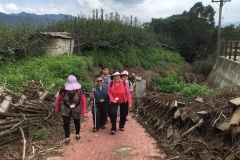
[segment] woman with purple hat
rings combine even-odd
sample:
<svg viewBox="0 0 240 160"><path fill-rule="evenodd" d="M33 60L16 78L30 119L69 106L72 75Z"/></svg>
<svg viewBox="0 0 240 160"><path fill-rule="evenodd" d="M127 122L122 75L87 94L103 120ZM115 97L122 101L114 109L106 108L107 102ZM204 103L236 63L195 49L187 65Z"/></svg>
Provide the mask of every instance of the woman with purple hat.
<svg viewBox="0 0 240 160"><path fill-rule="evenodd" d="M74 120L75 127L76 133L76 139L79 140L80 138L79 131L80 133L80 112L84 118L86 115L86 100L85 95L81 89L81 85L78 82L76 77L72 75L70 75L67 82L65 83L64 88L60 90L59 94L56 101L55 112L58 113L60 109L62 111L63 125L65 133L65 138L66 136L65 142L67 145L70 141L70 122L71 116Z"/></svg>
<svg viewBox="0 0 240 160"><path fill-rule="evenodd" d="M120 116L120 120L119 127L120 131L124 131L124 127L126 122L126 117L128 113L128 109L130 109L132 104L131 94L130 93L129 86L125 84L126 83L122 81L120 77L121 74L118 72L116 72L112 74L112 76L113 80L109 83L108 88L108 93L110 100L109 110L110 114L111 123L112 127L111 129L111 133L113 136L116 132L116 128L117 114L118 105L120 105L120 111L121 115Z"/></svg>

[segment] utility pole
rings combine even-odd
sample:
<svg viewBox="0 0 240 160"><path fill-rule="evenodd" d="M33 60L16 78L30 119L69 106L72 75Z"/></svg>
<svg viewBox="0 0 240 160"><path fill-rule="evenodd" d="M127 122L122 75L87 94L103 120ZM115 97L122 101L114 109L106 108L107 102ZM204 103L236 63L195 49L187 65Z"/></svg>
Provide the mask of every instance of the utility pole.
<svg viewBox="0 0 240 160"><path fill-rule="evenodd" d="M215 61L216 61L219 55L220 44L221 32L221 25L222 13L222 9L223 5L227 2L231 2L231 0L212 0L212 2L220 2L219 12L218 27L218 28L217 43L215 57Z"/></svg>

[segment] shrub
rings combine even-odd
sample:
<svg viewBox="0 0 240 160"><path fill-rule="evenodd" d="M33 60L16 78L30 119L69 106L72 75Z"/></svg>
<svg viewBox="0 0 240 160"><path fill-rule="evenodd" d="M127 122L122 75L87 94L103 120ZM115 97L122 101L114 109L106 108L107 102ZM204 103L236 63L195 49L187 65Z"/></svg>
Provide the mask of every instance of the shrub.
<svg viewBox="0 0 240 160"><path fill-rule="evenodd" d="M175 72L172 72L167 74L167 77L163 78L159 76L156 77L156 90L161 92L168 93L175 93L179 95L180 97L190 99L194 98L197 96L215 96L217 93L214 91L210 89L209 89L202 84L203 85L199 85L195 83L185 83L183 79L183 77L179 77Z"/></svg>
<svg viewBox="0 0 240 160"><path fill-rule="evenodd" d="M194 73L198 74L202 74L206 76L209 75L214 64L214 58L208 57L208 58L201 60L197 60L192 64Z"/></svg>

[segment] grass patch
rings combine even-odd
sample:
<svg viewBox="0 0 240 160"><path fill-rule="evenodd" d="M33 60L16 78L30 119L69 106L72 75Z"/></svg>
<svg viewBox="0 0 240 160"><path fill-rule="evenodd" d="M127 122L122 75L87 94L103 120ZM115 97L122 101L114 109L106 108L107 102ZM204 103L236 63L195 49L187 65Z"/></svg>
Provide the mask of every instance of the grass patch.
<svg viewBox="0 0 240 160"><path fill-rule="evenodd" d="M215 96L217 95L216 92L210 89L209 89L205 86L203 84L201 85L194 83L185 83L183 79L183 77L177 75L177 73L173 72L169 73L168 73L167 77L163 78L159 76L156 77L156 90L161 92L168 93L175 93L179 95L180 97L190 99L194 98L198 96Z"/></svg>
<svg viewBox="0 0 240 160"><path fill-rule="evenodd" d="M88 79L86 71L88 70L92 70L93 65L92 63L92 59L89 57L72 56L70 57L66 55L56 56L51 56L45 55L47 56L31 58L28 62L21 60L15 63L8 63L5 65L1 66L0 75L0 81L2 86L6 81L6 87L14 91L20 92L22 89L21 85L29 81L33 80L38 81L42 80L48 87L55 83L55 87L50 90L55 94L64 84L67 80L67 77L71 74L75 75L78 78L84 89L88 90L94 84Z"/></svg>

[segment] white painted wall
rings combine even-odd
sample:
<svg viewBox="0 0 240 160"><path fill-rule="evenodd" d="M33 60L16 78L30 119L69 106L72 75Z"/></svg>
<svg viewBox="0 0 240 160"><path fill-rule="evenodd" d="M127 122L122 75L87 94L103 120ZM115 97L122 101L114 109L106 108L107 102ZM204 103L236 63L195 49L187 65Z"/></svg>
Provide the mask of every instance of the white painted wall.
<svg viewBox="0 0 240 160"><path fill-rule="evenodd" d="M74 43L74 39L55 38L51 38L51 40L50 38L46 44L45 53L47 54L54 55L58 55L66 53L69 55L72 55Z"/></svg>

